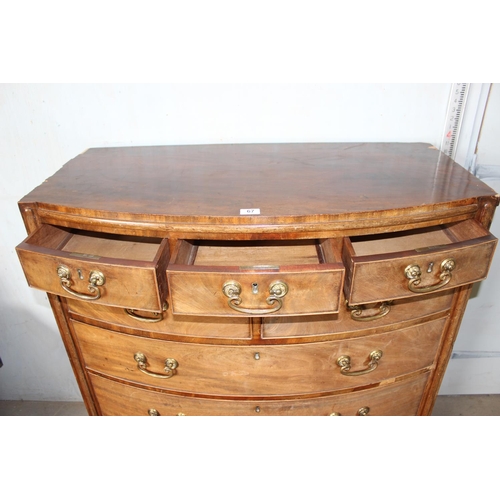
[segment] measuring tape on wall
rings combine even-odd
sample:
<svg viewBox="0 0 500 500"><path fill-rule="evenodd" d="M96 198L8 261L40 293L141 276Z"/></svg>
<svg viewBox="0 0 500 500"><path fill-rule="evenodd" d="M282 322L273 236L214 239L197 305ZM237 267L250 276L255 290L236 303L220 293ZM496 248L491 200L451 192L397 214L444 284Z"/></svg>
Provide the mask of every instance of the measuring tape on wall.
<svg viewBox="0 0 500 500"><path fill-rule="evenodd" d="M453 83L452 85L445 124L445 129L443 135L441 151L442 151L453 159L455 156L457 143L468 93L470 84L468 83Z"/></svg>

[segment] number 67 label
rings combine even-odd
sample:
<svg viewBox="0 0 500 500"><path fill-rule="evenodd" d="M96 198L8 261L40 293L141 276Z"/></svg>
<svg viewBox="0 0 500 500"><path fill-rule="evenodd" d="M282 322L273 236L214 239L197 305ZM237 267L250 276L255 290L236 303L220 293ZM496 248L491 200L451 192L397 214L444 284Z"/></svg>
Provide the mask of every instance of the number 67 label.
<svg viewBox="0 0 500 500"><path fill-rule="evenodd" d="M260 209L258 208L250 208L246 209L240 209L240 215L260 215Z"/></svg>

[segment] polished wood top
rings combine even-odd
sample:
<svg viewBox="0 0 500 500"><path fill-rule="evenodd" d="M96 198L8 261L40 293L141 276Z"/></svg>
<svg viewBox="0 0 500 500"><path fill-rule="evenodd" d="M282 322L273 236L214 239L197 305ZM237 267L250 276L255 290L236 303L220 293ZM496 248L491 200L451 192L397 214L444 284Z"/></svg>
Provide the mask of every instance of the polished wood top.
<svg viewBox="0 0 500 500"><path fill-rule="evenodd" d="M260 144L126 147L90 149L70 161L59 171L25 197L20 203L35 203L41 208L82 216L116 219L144 220L221 224L249 224L318 223L335 220L348 214L396 211L416 212L474 203L478 197L495 196L495 192L431 145L420 143L307 143L303 144ZM240 216L240 209L260 209L260 216Z"/></svg>

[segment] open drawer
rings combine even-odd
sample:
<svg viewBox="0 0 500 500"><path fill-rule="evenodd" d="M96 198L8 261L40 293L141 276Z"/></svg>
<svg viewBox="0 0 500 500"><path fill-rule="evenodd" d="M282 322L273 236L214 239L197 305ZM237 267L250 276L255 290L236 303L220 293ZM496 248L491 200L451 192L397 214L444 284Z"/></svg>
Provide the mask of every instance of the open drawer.
<svg viewBox="0 0 500 500"><path fill-rule="evenodd" d="M270 314L275 316L332 313L338 311L345 270L341 260L341 240L325 240L261 241L240 242L236 241L178 241L167 271L173 313L218 316L261 316Z"/></svg>
<svg viewBox="0 0 500 500"><path fill-rule="evenodd" d="M47 225L43 225L23 242L16 249L29 285L50 293L108 305L161 312L167 292L165 272L169 257L168 240L84 232Z"/></svg>
<svg viewBox="0 0 500 500"><path fill-rule="evenodd" d="M498 240L473 219L436 227L378 235L348 238L344 239L343 258L347 271L345 286L345 295L350 305L356 305L419 295L455 287L483 280L487 275L497 242Z"/></svg>

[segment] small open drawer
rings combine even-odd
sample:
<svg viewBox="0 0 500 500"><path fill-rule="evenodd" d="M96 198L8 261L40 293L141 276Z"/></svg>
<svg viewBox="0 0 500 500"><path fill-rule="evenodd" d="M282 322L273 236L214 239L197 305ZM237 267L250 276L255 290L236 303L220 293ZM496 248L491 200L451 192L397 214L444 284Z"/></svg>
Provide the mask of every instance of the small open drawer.
<svg viewBox="0 0 500 500"><path fill-rule="evenodd" d="M356 305L419 295L455 287L483 280L487 275L496 245L498 240L474 220L468 220L457 223L429 228L378 235L348 238L344 241L343 258L347 271L345 286L345 295L350 305Z"/></svg>
<svg viewBox="0 0 500 500"><path fill-rule="evenodd" d="M232 241L178 241L167 271L173 313L218 316L261 316L270 314L275 316L332 313L338 311L345 270L341 261L341 240L323 240L263 241L238 242Z"/></svg>
<svg viewBox="0 0 500 500"><path fill-rule="evenodd" d="M169 257L168 244L167 240L85 232L47 225L43 225L23 242L16 249L29 285L53 294L114 306L160 312L167 294L167 287L165 272Z"/></svg>

